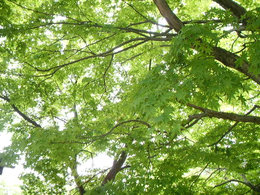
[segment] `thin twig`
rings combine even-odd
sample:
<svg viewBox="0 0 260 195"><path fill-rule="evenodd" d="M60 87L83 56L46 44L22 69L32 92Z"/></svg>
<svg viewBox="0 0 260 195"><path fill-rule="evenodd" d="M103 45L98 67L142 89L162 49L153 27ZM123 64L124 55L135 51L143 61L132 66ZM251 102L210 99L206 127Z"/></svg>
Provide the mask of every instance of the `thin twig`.
<svg viewBox="0 0 260 195"><path fill-rule="evenodd" d="M106 76L108 71L112 64L114 56L114 54L112 54L109 64L106 69L103 75L103 80L105 93L107 92L106 88L107 90L106 80Z"/></svg>
<svg viewBox="0 0 260 195"><path fill-rule="evenodd" d="M201 170L199 174L193 182L191 183L190 188L191 190L192 187L197 181L201 175L203 173L210 163L208 162L205 167Z"/></svg>
<svg viewBox="0 0 260 195"><path fill-rule="evenodd" d="M118 123L118 124L111 128L111 130L106 133L100 135L87 137L82 137L80 138L87 139L100 138L105 137L111 134L114 130L120 126L124 125L125 124L134 122L142 124L148 127L149 128L151 128L151 125L144 121L139 120L135 119L137 120L129 120Z"/></svg>

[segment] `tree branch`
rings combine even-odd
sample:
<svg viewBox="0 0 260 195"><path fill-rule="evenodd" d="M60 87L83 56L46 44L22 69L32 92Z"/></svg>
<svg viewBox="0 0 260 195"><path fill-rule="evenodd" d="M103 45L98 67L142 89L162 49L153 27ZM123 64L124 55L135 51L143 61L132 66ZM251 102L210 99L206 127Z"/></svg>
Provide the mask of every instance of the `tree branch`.
<svg viewBox="0 0 260 195"><path fill-rule="evenodd" d="M212 47L212 54L215 58L215 59L219 61L225 65L242 73L250 78L260 85L260 75L255 75L249 72L249 63L244 60L241 65L240 63L239 65L236 63L239 58L239 56L235 55L235 54L224 49L219 47Z"/></svg>
<svg viewBox="0 0 260 195"><path fill-rule="evenodd" d="M111 130L106 133L101 135L95 136L94 137L95 138L108 136L110 134L118 127L124 124L134 122L140 123L147 126L149 128L151 128L151 125L144 121L138 120L127 120L129 121L124 121L119 123L112 128ZM92 137L90 137L90 138L94 138Z"/></svg>
<svg viewBox="0 0 260 195"><path fill-rule="evenodd" d="M82 182L80 177L77 171L77 166L76 155L75 158L70 167L72 174L73 177L79 191L80 195L84 195L85 191L86 192L83 186L83 182Z"/></svg>
<svg viewBox="0 0 260 195"><path fill-rule="evenodd" d="M42 128L41 125L40 125L35 121L28 116L19 109L13 104L10 103L11 101L8 97L0 96L0 98L6 101L11 104L11 106L14 110L16 112L25 120L30 123L35 127Z"/></svg>
<svg viewBox="0 0 260 195"><path fill-rule="evenodd" d="M241 17L247 13L245 12L247 12L245 8L240 5L232 0L212 0L214 1L223 7L224 9L229 10L237 17L240 19L243 18Z"/></svg>
<svg viewBox="0 0 260 195"><path fill-rule="evenodd" d="M257 192L260 192L260 184L254 185L249 181L248 180L245 175L246 174L241 174L242 177L245 183L247 183L249 187L253 190Z"/></svg>
<svg viewBox="0 0 260 195"><path fill-rule="evenodd" d="M194 181L193 180L190 186L190 190L192 187L197 181L200 177L201 175L206 169L209 165L211 163L208 162L205 166L196 177Z"/></svg>
<svg viewBox="0 0 260 195"><path fill-rule="evenodd" d="M200 113L202 114L194 114L189 116L188 119L189 120L184 121L182 125L185 129L189 128L196 124L201 118L205 117L205 113Z"/></svg>
<svg viewBox="0 0 260 195"><path fill-rule="evenodd" d="M185 21L181 22L185 25L186 24L198 24L213 23L223 23L223 20L215 19L213 20L193 20Z"/></svg>
<svg viewBox="0 0 260 195"><path fill-rule="evenodd" d="M187 106L194 108L203 112L206 115L203 117L212 117L216 118L229 120L233 121L242 122L249 122L257 124L260 124L260 117L254 116L249 116L241 115L233 113L219 112L205 108L195 105L188 103Z"/></svg>
<svg viewBox="0 0 260 195"><path fill-rule="evenodd" d="M110 170L102 182L102 185L104 185L110 181L114 180L118 172L124 169L125 168L121 166L124 164L124 163L127 157L127 155L125 151L121 152L119 159L114 161L112 168Z"/></svg>
<svg viewBox="0 0 260 195"><path fill-rule="evenodd" d="M222 135L217 141L212 144L208 145L209 147L215 145L216 145L228 134L237 126L239 122L238 121L236 122ZM260 106L256 105L250 110L250 111L245 114L245 116L247 116L251 113L257 108L260 108Z"/></svg>
<svg viewBox="0 0 260 195"><path fill-rule="evenodd" d="M214 186L214 188L224 185L228 183L233 182L241 183L247 186L252 189L252 190L256 192L260 192L260 191L259 187L255 186L250 183L234 179L230 179L232 180L228 180L224 182Z"/></svg>
<svg viewBox="0 0 260 195"><path fill-rule="evenodd" d="M114 54L112 54L109 64L105 70L104 75L103 73L103 77L104 89L106 93L107 84L106 86L106 76L108 71L112 64L114 56Z"/></svg>
<svg viewBox="0 0 260 195"><path fill-rule="evenodd" d="M43 23L36 26L32 26L24 30L28 30L37 29L43 27L55 25L63 25L78 26L89 27L87 28L91 27L103 29L108 26L111 28L127 32L130 32L135 33L144 37L147 37L147 35L162 35L162 33L158 32L150 31L134 28L130 28L130 26L135 25L136 25L135 23L131 24L126 27L122 27L110 25L104 25L96 23L90 21L72 22L67 22L63 21L61 22L53 22Z"/></svg>
<svg viewBox="0 0 260 195"><path fill-rule="evenodd" d="M212 51L211 55L213 55L215 59L219 61L225 65L226 66L236 70L244 74L253 80L260 85L260 75L256 75L252 73L249 72L249 65L245 60L239 67L236 63L236 62L239 58L240 57L226 50L219 47L212 47ZM171 28L173 28L178 34L184 25L184 23L174 14L165 0L154 0L154 2L161 14L167 21ZM235 7L239 7L239 5L235 6L237 4L231 0L217 0L215 1L224 2L229 2L227 6L229 6L232 4L234 8L231 9L235 9ZM243 10L241 13L240 12L236 12L242 14ZM237 10L242 10L242 8L241 8ZM200 42L203 40L199 40ZM233 2L234 4L231 3Z"/></svg>
<svg viewBox="0 0 260 195"><path fill-rule="evenodd" d="M171 39L171 37L167 37L163 38L159 37L148 37L144 38L135 38L124 42L102 53L90 55L70 62L65 63L60 65L45 69L41 69L33 66L27 62L25 62L37 71L40 72L48 72L53 71L50 73L38 75L34 75L34 77L42 77L51 76L53 75L62 68L88 59L100 57L106 57L112 55L118 54L133 48L138 46L149 41L170 41ZM135 42L135 41L139 41L138 42L123 49L121 49L120 48L130 43ZM116 51L114 50L119 49L120 49L121 50Z"/></svg>
<svg viewBox="0 0 260 195"><path fill-rule="evenodd" d="M108 170L110 169L108 168L103 170L102 170L92 176L87 180L84 182L84 186L85 185L91 181L97 176L100 174L101 174L107 171Z"/></svg>
<svg viewBox="0 0 260 195"><path fill-rule="evenodd" d="M156 5L159 10L161 14L166 20L170 27L176 31L178 33L181 29L183 26L183 24L179 18L174 14L165 0L154 0L155 5Z"/></svg>

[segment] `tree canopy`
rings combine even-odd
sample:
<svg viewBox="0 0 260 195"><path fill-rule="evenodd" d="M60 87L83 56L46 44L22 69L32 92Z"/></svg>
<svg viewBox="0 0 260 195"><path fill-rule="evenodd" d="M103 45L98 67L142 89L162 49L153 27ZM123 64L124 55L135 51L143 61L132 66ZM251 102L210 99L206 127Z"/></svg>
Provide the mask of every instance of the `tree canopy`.
<svg viewBox="0 0 260 195"><path fill-rule="evenodd" d="M21 176L23 194L199 194L255 194L260 192L260 146L259 142L260 132L260 43L259 39L260 21L260 8L257 0L128 0L53 0L0 0L0 131L7 131L13 134L12 143L1 155L1 167L14 166L21 158L25 158L24 167L32 171ZM115 159L110 169L78 169L101 152Z"/></svg>

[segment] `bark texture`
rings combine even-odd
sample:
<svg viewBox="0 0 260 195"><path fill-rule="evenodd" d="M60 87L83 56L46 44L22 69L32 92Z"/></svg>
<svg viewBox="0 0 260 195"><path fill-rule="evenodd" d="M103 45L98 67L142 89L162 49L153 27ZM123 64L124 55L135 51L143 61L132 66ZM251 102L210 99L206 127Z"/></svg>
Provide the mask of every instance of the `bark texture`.
<svg viewBox="0 0 260 195"><path fill-rule="evenodd" d="M183 26L183 24L179 18L174 14L165 0L154 0L154 2L158 8L161 14L166 20L171 28L172 28L177 32L179 32Z"/></svg>
<svg viewBox="0 0 260 195"><path fill-rule="evenodd" d="M238 17L240 20L242 16L246 14L246 10L245 8L241 6L237 3L232 0L213 0L217 3L223 7L224 9L229 10L237 17Z"/></svg>
<svg viewBox="0 0 260 195"><path fill-rule="evenodd" d="M217 60L223 64L228 67L236 70L245 75L260 85L260 75L256 75L250 72L249 71L249 66L248 62L245 61L241 64L237 65L236 62L239 58L240 57L222 48L218 47L212 47L212 50L211 55ZM184 25L182 21L174 14L169 6L165 0L154 0L154 2L161 14L167 21L170 27L174 29L175 31L179 33L181 29ZM234 15L240 18L240 17L246 13L246 11L243 7L231 0L214 0L222 6L227 9L230 9Z"/></svg>
<svg viewBox="0 0 260 195"><path fill-rule="evenodd" d="M114 161L112 168L110 170L104 179L102 183L102 185L104 185L110 181L114 180L118 172L121 170L124 163L127 157L127 155L125 151L123 151L120 155L119 159Z"/></svg>
<svg viewBox="0 0 260 195"><path fill-rule="evenodd" d="M237 59L238 61L239 56L235 55L235 54L224 49L219 47L212 47L212 54L215 58L217 60L223 64L231 68L236 70L250 78L260 85L260 75L256 75L252 74L249 70L249 64L245 61L241 64L236 64Z"/></svg>
<svg viewBox="0 0 260 195"><path fill-rule="evenodd" d="M260 117L254 116L241 115L233 113L221 112L216 111L205 108L195 105L189 103L187 106L194 108L203 112L203 116L202 117L212 117L216 118L223 119L240 122L249 122L257 124L260 124ZM197 115L199 116L201 117L201 115ZM193 116L195 116L194 114Z"/></svg>

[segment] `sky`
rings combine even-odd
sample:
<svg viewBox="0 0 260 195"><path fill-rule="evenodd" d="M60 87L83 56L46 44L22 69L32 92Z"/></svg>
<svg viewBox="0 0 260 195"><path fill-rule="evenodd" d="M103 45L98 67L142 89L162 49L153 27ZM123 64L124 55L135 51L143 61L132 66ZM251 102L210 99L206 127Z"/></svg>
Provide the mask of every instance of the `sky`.
<svg viewBox="0 0 260 195"><path fill-rule="evenodd" d="M22 183L18 178L22 171L23 170L22 165L18 165L14 168L4 168L3 171L2 175L0 175L0 195L15 195L19 194L20 190L19 185L23 184ZM3 152L4 147L6 147L11 144L11 134L9 133L4 132L0 132L0 152Z"/></svg>

